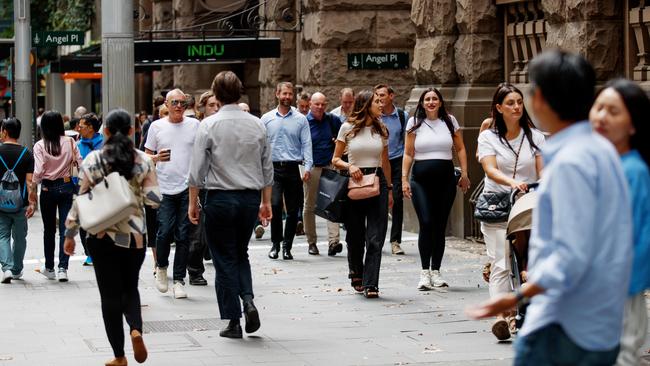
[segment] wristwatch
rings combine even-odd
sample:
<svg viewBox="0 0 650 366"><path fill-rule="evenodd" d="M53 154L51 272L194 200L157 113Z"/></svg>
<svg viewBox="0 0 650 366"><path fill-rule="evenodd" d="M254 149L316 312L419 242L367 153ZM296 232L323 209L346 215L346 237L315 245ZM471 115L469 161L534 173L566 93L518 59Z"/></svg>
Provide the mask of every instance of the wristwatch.
<svg viewBox="0 0 650 366"><path fill-rule="evenodd" d="M529 298L523 294L522 290L523 289L519 288L514 291L514 293L515 297L518 304L529 300Z"/></svg>

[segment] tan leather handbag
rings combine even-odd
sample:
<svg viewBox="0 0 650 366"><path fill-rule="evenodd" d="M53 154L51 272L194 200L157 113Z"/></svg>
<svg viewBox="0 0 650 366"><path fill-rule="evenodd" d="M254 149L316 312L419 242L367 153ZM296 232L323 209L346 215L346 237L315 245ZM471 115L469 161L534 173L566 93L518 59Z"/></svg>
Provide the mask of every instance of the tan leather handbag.
<svg viewBox="0 0 650 366"><path fill-rule="evenodd" d="M362 179L359 181L355 181L354 179L350 178L348 182L348 198L352 200L359 200L374 197L380 195L380 181L375 170L375 173L363 175Z"/></svg>

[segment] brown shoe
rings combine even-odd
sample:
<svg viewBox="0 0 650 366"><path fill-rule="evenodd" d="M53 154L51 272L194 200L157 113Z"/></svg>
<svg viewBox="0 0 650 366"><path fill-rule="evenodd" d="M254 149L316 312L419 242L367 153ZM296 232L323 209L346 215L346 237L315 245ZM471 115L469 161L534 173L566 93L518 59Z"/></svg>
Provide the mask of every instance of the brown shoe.
<svg viewBox="0 0 650 366"><path fill-rule="evenodd" d="M316 244L309 244L308 251L309 254L312 255L319 255L319 250Z"/></svg>
<svg viewBox="0 0 650 366"><path fill-rule="evenodd" d="M395 255L403 255L405 254L400 245L400 243L396 242L391 242L391 246L392 254Z"/></svg>
<svg viewBox="0 0 650 366"><path fill-rule="evenodd" d="M130 332L135 361L136 360L139 364L145 362L148 356L148 352L144 343L142 335L140 331L134 329Z"/></svg>
<svg viewBox="0 0 650 366"><path fill-rule="evenodd" d="M127 360L125 357L117 357L105 363L105 366L126 366L128 365Z"/></svg>
<svg viewBox="0 0 650 366"><path fill-rule="evenodd" d="M511 336L508 323L505 319L501 318L498 318L496 322L493 324L492 328L492 332L498 340L503 341L511 338Z"/></svg>

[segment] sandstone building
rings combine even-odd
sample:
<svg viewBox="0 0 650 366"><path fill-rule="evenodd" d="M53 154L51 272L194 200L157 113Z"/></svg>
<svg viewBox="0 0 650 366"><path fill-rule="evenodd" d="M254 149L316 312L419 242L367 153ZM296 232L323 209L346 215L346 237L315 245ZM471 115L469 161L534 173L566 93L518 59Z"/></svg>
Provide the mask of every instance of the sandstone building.
<svg viewBox="0 0 650 366"><path fill-rule="evenodd" d="M385 81L397 90L397 103L411 109L424 87L435 86L440 88L451 110L463 127L471 167L469 173L475 186L484 174L473 156L479 124L488 114L492 93L497 83L507 80L527 89L527 66L530 59L547 48L558 47L583 54L593 63L600 83L616 76L626 76L646 85L650 76L650 31L650 8L641 0L308 0L249 1L201 0L139 0L140 6L153 17L138 24L141 30L181 29L222 15L218 8L240 13L245 7L255 9L255 16L249 16L250 25L261 28L260 35L282 38L282 56L277 59L248 60L239 64L165 67L140 85L144 88L148 82L155 93L177 85L195 94L208 89L213 75L220 70L230 68L239 73L246 85L247 96L255 112L262 113L275 106L274 87L277 82L288 79L308 92L323 91L328 97L333 108L337 103L339 89L346 86L359 90ZM388 53L408 53L408 68L381 70L350 69L349 55L359 53ZM459 199L454 209L452 228L456 235L472 235L471 215L466 199ZM283 28L273 22L278 20L291 22ZM210 24L215 30L225 24ZM196 36L179 32L178 37ZM142 102L149 104L150 93Z"/></svg>

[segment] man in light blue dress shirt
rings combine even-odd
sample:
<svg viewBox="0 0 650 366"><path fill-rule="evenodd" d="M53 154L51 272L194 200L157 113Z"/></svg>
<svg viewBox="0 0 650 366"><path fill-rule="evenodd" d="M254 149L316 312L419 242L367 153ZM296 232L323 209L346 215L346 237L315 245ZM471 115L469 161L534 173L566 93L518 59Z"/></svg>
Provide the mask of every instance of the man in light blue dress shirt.
<svg viewBox="0 0 650 366"><path fill-rule="evenodd" d="M295 236L298 217L298 212L303 192L302 183L309 180L313 163L312 152L311 134L308 121L298 110L292 107L294 96L292 83L286 82L280 82L276 89L276 97L279 102L278 107L264 114L261 119L267 130L267 137L271 146L274 169L274 182L272 192L272 203L273 217L271 221L271 233L272 247L268 255L272 259L277 259L281 243L283 259L288 260L294 259L291 253L293 240ZM286 224L283 232L282 216L283 208L283 202L286 207ZM301 178L299 164L304 164L304 173Z"/></svg>
<svg viewBox="0 0 650 366"><path fill-rule="evenodd" d="M615 363L621 334L623 310L628 288L632 255L632 237L631 214L625 177L616 151L606 139L593 132L587 118L594 97L595 73L587 61L579 55L553 50L544 53L533 60L529 67L532 90L532 107L542 129L552 134L542 151L545 166L541 183L538 191L539 201L534 213L529 253L528 282L514 293L506 294L468 312L472 317L492 316L514 307L518 302L532 297L516 346L515 365L611 365Z"/></svg>

